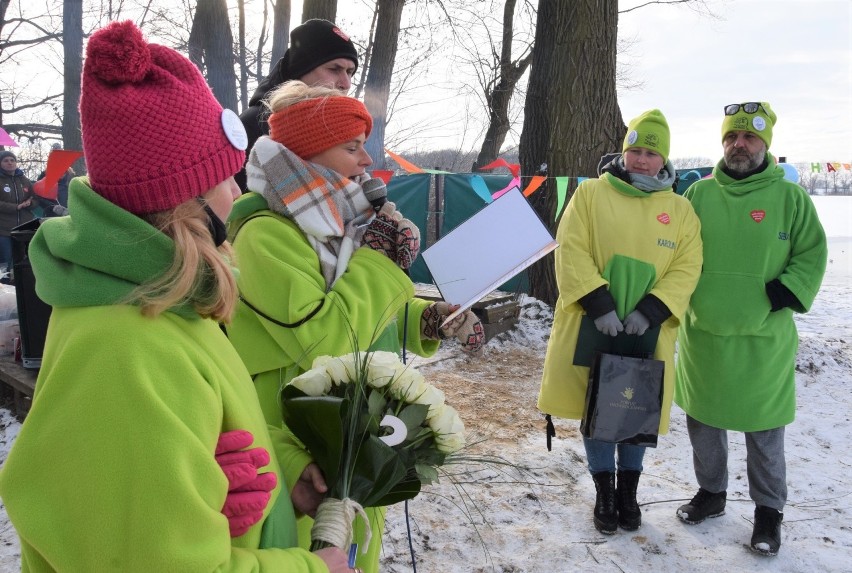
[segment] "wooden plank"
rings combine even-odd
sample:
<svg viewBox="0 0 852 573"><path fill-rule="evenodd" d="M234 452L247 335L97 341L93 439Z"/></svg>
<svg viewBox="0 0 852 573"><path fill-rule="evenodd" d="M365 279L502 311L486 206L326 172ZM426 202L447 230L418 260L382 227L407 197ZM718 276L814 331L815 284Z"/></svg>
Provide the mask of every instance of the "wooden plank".
<svg viewBox="0 0 852 573"><path fill-rule="evenodd" d="M484 323L497 323L508 318L518 317L520 310L519 304L514 301L500 303L484 308L476 313Z"/></svg>
<svg viewBox="0 0 852 573"><path fill-rule="evenodd" d="M486 341L491 339L497 335L510 330L518 323L518 318L510 318L497 323L483 323L483 327Z"/></svg>
<svg viewBox="0 0 852 573"><path fill-rule="evenodd" d="M513 301L514 294L501 291L493 291L472 306L472 308L478 310L494 304ZM422 283L415 283L415 296L427 300L439 301L443 299L438 288L434 285Z"/></svg>
<svg viewBox="0 0 852 573"><path fill-rule="evenodd" d="M14 408L14 414L22 421L30 408L35 388L38 371L26 369L19 363L14 361L11 356L4 357L0 361L0 380L3 384L6 395L11 394L12 401Z"/></svg>

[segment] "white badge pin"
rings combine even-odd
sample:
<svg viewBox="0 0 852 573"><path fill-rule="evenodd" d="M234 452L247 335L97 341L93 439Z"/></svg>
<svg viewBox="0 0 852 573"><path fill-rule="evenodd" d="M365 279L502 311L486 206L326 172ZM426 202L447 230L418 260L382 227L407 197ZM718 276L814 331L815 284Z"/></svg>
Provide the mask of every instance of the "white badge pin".
<svg viewBox="0 0 852 573"><path fill-rule="evenodd" d="M752 124L754 128L758 131L763 131L766 127L766 123L763 117L759 116L755 116L752 120Z"/></svg>
<svg viewBox="0 0 852 573"><path fill-rule="evenodd" d="M240 150L245 150L248 146L248 137L245 128L236 113L229 109L223 109L221 116L221 123L226 136L230 143L236 148Z"/></svg>
<svg viewBox="0 0 852 573"><path fill-rule="evenodd" d="M628 134L627 141L629 146L635 144L638 139L638 133L635 129Z"/></svg>

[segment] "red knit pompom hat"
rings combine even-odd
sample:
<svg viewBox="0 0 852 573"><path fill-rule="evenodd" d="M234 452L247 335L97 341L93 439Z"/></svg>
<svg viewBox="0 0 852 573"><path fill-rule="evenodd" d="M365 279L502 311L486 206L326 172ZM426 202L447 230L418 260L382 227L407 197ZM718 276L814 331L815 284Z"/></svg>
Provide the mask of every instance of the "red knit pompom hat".
<svg viewBox="0 0 852 573"><path fill-rule="evenodd" d="M282 144L302 159L309 160L320 153L342 143L352 140L363 133L368 137L372 127L372 118L362 102L347 96L333 96L308 99L275 111L268 119L271 139Z"/></svg>
<svg viewBox="0 0 852 573"><path fill-rule="evenodd" d="M245 132L235 113L221 107L195 65L173 49L145 41L140 30L130 21L112 23L92 35L88 42L83 72L80 105L83 146L90 184L97 193L131 213L144 214L166 210L201 195L238 172L244 164Z"/></svg>

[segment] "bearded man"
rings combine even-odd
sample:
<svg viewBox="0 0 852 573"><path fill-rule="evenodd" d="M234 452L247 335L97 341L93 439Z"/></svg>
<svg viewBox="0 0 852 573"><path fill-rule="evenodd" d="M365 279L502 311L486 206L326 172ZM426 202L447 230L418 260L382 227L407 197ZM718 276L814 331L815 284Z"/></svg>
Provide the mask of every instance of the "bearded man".
<svg viewBox="0 0 852 573"><path fill-rule="evenodd" d="M703 269L679 332L679 349L674 400L686 413L698 491L690 503L678 508L678 518L690 525L724 514L728 481L728 430L745 432L749 494L755 504L754 525L750 548L761 555L777 555L781 542L780 528L787 496L784 430L795 418L795 360L799 340L792 314L808 312L819 289L826 267L827 251L826 237L810 198L803 188L784 178L784 172L768 151L777 117L766 101L725 105L722 126L723 159L716 165L711 178L696 182L685 192L700 220L703 245Z"/></svg>

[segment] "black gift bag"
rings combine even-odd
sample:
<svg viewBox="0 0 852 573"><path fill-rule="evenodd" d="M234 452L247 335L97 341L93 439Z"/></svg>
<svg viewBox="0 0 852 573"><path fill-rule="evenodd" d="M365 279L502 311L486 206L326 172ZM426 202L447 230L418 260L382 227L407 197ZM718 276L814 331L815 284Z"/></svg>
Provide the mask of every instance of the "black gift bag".
<svg viewBox="0 0 852 573"><path fill-rule="evenodd" d="M661 414L663 391L664 361L649 358L603 353L597 353L591 367L584 414L580 428L584 437L607 442L656 447Z"/></svg>

